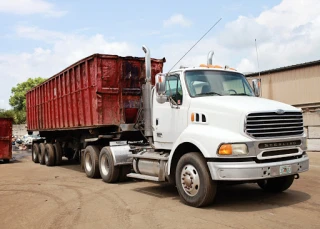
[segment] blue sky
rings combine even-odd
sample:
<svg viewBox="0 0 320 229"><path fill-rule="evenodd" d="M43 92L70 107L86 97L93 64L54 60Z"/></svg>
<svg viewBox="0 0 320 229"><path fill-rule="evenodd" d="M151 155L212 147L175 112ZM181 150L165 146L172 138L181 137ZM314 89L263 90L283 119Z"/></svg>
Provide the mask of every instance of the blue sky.
<svg viewBox="0 0 320 229"><path fill-rule="evenodd" d="M0 81L0 108L9 108L8 101L12 87L30 77L49 77L76 61L95 52L114 54L144 56L140 46L146 45L150 48L152 57L157 58L166 57L167 61L164 70L168 70L218 19L222 18L221 22L177 65L196 65L206 62L206 55L211 50L215 51L214 62L219 64L233 66L243 72L257 71L256 57L254 43L256 37L258 44L260 64L261 69L267 69L319 59L320 39L319 26L320 18L318 14L320 10L317 0L302 1L298 0L232 1L184 1L131 1L123 2L95 0L87 1L12 0L0 2Z"/></svg>

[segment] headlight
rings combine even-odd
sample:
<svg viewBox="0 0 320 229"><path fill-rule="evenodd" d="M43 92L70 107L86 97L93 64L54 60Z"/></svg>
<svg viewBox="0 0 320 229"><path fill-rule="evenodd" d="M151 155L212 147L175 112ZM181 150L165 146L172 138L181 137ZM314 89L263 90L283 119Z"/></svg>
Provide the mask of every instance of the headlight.
<svg viewBox="0 0 320 229"><path fill-rule="evenodd" d="M218 152L219 155L244 155L248 154L248 148L246 144L222 144L219 149Z"/></svg>

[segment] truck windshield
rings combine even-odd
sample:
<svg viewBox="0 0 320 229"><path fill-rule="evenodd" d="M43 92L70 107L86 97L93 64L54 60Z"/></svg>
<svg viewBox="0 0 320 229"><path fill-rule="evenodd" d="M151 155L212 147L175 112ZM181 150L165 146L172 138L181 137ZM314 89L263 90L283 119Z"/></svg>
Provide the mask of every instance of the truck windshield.
<svg viewBox="0 0 320 229"><path fill-rule="evenodd" d="M239 73L213 70L193 70L185 72L185 77L188 90L191 97L210 96L214 95L215 96L222 96L226 95L233 96L253 96L253 93L247 81L243 75Z"/></svg>

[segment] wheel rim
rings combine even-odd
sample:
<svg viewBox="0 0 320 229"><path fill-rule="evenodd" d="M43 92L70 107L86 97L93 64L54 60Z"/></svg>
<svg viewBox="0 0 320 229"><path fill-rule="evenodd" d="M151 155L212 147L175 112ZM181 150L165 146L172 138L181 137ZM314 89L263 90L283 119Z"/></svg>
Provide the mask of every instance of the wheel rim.
<svg viewBox="0 0 320 229"><path fill-rule="evenodd" d="M101 167L101 171L103 175L107 176L109 172L109 163L107 157L106 153L105 155L104 153L101 157L100 163Z"/></svg>
<svg viewBox="0 0 320 229"><path fill-rule="evenodd" d="M198 172L194 166L189 164L184 166L181 172L181 184L184 191L187 195L192 196L196 196L200 189L200 180Z"/></svg>
<svg viewBox="0 0 320 229"><path fill-rule="evenodd" d="M92 169L92 162L91 158L90 153L87 153L85 157L85 163L86 169L89 173Z"/></svg>

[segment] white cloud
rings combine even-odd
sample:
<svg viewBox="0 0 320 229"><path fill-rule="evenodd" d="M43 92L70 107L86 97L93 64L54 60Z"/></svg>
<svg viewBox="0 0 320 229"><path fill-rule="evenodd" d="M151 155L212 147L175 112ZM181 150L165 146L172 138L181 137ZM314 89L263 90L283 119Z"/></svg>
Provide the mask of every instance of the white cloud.
<svg viewBox="0 0 320 229"><path fill-rule="evenodd" d="M60 17L66 14L66 11L61 11L57 10L53 4L48 2L49 1L41 0L2 0L4 1L0 1L0 12L18 14L22 15L39 14L43 14L47 16L56 17Z"/></svg>
<svg viewBox="0 0 320 229"><path fill-rule="evenodd" d="M11 92L11 88L20 82L22 82L29 78L41 77L48 78L79 60L94 53L103 53L121 55L125 56L144 55L141 49L137 49L132 45L124 41L110 42L102 34L96 34L91 36L87 36L76 34L65 34L53 31L43 30L36 27L19 27L17 30L17 34L21 37L38 40L45 40L51 44L50 48L39 47L30 52L24 52L16 54L0 54L0 79L1 83L0 90L0 100L5 101L0 103L0 106L9 107L8 102ZM33 36L32 34L39 34Z"/></svg>
<svg viewBox="0 0 320 229"><path fill-rule="evenodd" d="M174 14L176 15L172 15L169 19L163 21L163 25L164 27L168 27L176 25L184 27L188 27L192 25L192 22L184 17L182 14Z"/></svg>
<svg viewBox="0 0 320 229"><path fill-rule="evenodd" d="M228 23L215 37L206 37L177 65L184 64L197 66L200 63L205 63L206 59L206 55L211 48L215 51L214 61L218 64L235 67L242 72L247 72L258 71L257 59L255 45L255 38L257 40L260 70L264 70L306 62L320 59L320 13L320 5L317 0L299 1L301 0L284 0L278 5L272 8L264 10L261 14L256 17L239 16L238 19ZM173 65L192 45L195 41L186 42L182 41L175 44L167 44L163 46L164 54L168 61L167 65ZM175 60L171 62L171 57Z"/></svg>

